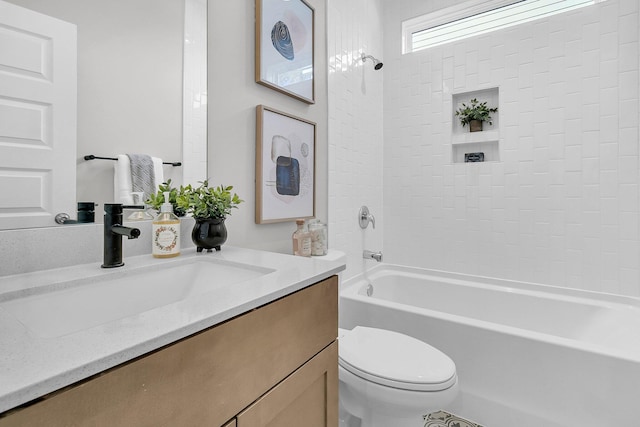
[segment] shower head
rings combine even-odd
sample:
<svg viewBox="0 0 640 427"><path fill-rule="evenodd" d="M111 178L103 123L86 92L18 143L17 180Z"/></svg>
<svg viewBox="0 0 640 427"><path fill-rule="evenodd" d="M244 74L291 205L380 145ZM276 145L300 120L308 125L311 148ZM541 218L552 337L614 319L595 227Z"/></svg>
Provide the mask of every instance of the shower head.
<svg viewBox="0 0 640 427"><path fill-rule="evenodd" d="M362 52L361 57L363 64L368 59L369 59L373 62L375 70L379 70L383 67L383 63L374 57L370 55L365 55L367 54L363 53Z"/></svg>

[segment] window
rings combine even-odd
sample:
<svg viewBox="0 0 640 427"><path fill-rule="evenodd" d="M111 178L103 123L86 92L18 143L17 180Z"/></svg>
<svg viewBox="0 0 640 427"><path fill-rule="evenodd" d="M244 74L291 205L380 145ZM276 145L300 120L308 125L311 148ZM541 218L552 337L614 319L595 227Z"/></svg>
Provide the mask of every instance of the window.
<svg viewBox="0 0 640 427"><path fill-rule="evenodd" d="M402 25L403 37L403 53L409 53L455 41L519 24L596 3L605 0L495 0L487 1L475 0L405 21Z"/></svg>

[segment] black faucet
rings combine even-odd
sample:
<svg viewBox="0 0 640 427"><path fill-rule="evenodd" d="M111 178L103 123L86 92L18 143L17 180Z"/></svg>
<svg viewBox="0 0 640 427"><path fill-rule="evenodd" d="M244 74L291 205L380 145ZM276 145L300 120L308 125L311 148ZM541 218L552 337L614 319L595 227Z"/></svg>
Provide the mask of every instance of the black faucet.
<svg viewBox="0 0 640 427"><path fill-rule="evenodd" d="M123 209L127 208L136 209L143 209L145 206L124 206L121 204L104 204L104 254L102 268L109 268L120 267L124 265L122 258L122 237L126 235L128 239L135 239L139 237L141 233L139 229L135 228L126 227L122 225L123 219Z"/></svg>

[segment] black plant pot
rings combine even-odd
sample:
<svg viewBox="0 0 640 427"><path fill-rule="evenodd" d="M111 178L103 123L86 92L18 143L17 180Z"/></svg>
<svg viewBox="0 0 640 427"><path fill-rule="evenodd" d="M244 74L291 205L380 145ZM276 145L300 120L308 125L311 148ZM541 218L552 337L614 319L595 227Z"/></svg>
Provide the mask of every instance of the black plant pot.
<svg viewBox="0 0 640 427"><path fill-rule="evenodd" d="M208 218L206 219L196 219L196 223L192 231L192 240L197 248L197 252L202 252L203 248L210 252L213 248L217 251L221 251L221 245L227 240L227 230L225 224L224 219L214 218Z"/></svg>

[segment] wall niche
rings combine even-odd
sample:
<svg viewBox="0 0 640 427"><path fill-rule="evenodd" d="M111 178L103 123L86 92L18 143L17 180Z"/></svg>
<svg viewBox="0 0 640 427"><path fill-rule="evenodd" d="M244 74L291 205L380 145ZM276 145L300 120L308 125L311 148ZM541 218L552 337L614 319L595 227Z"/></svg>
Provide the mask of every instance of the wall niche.
<svg viewBox="0 0 640 427"><path fill-rule="evenodd" d="M496 87L475 91L453 94L452 101L452 162L454 163L477 162L499 161L499 147L500 125L499 119L500 109L495 113L491 113L492 123L484 122L482 131L470 132L470 128L468 124L463 127L455 113L464 104L469 105L471 100L475 98L480 102L486 102L489 108L499 107L499 89Z"/></svg>

